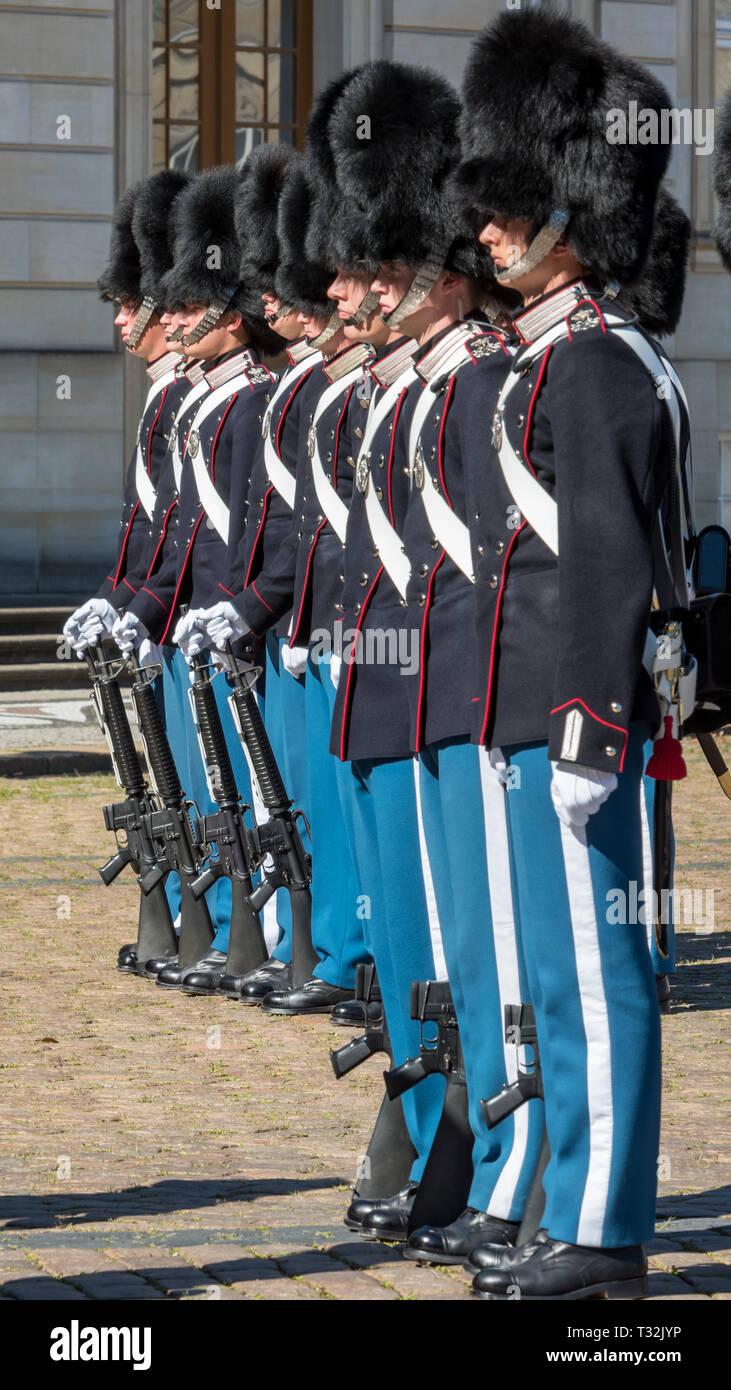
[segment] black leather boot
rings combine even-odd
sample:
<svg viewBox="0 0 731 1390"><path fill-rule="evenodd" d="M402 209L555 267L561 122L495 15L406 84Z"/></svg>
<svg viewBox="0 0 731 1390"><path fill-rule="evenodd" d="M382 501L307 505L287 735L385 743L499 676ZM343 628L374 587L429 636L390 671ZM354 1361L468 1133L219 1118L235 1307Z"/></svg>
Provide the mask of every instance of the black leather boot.
<svg viewBox="0 0 731 1390"><path fill-rule="evenodd" d="M400 1193L391 1196L379 1198L371 1198L354 1196L343 1222L348 1229L359 1232L376 1211L386 1206L392 1206L404 1200L413 1200L418 1184L409 1181Z"/></svg>
<svg viewBox="0 0 731 1390"><path fill-rule="evenodd" d="M117 969L125 973L137 973L137 958L136 943L129 943L122 946L119 950L117 960Z"/></svg>
<svg viewBox="0 0 731 1390"><path fill-rule="evenodd" d="M276 990L282 990L288 988L291 977L291 966L287 963L282 963L276 960L271 960L243 978L238 993L235 997L228 989L219 991L231 998L236 997L239 1002L250 1006L261 1005L266 996ZM228 980L233 977L224 977Z"/></svg>
<svg viewBox="0 0 731 1390"><path fill-rule="evenodd" d="M401 1243L406 1241L408 1235L409 1219L419 1188L418 1184L410 1183L393 1198L377 1204L375 1208L360 1224L359 1233L366 1240L380 1240Z"/></svg>
<svg viewBox="0 0 731 1390"><path fill-rule="evenodd" d="M193 973L202 974L218 973L219 980L226 960L226 953L214 950L208 953L202 960L192 965L181 968L176 959L176 964L168 964L158 973L156 982L158 987L169 989L180 988L189 975Z"/></svg>
<svg viewBox="0 0 731 1390"><path fill-rule="evenodd" d="M629 1299L646 1297L648 1289L646 1252L643 1246L608 1249L580 1247L546 1237L512 1252L501 1252L494 1246L489 1265L485 1261L489 1247L485 1247L482 1253L483 1264L472 1285L473 1292L482 1299L498 1301L521 1300L580 1300L603 1296L609 1299Z"/></svg>
<svg viewBox="0 0 731 1390"><path fill-rule="evenodd" d="M519 1223L506 1221L469 1207L455 1221L443 1227L425 1226L410 1235L403 1253L407 1258L436 1264L463 1264L475 1247L488 1245L503 1246L513 1246L519 1232Z"/></svg>
<svg viewBox="0 0 731 1390"><path fill-rule="evenodd" d="M356 999L349 999L333 1006L330 1015L332 1023L340 1026L358 1029L366 1026L366 1020L368 1025L378 1027L383 1021L383 1011L382 1004L376 1001L368 1002Z"/></svg>
<svg viewBox="0 0 731 1390"><path fill-rule="evenodd" d="M353 998L353 990L340 989L316 978L312 978L298 989L293 988L281 990L277 989L267 995L262 1004L263 1011L268 1014L290 1016L306 1014L329 1014L334 1005L344 1000Z"/></svg>

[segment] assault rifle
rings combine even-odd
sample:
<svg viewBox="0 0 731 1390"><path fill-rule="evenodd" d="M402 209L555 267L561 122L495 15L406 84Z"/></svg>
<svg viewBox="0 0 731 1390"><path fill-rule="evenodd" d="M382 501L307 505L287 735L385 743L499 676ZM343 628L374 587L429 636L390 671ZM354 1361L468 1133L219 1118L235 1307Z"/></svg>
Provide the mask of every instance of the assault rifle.
<svg viewBox="0 0 731 1390"><path fill-rule="evenodd" d="M330 1059L336 1079L340 1080L373 1055L379 1052L385 1052L391 1055L390 1042L383 1014L378 1022L371 1022L368 1009L369 1004L382 1002L381 992L376 982L376 965L362 963L356 966L355 1001L362 1004L365 1033L360 1037L352 1038L350 1042L336 1050L330 1050Z"/></svg>
<svg viewBox="0 0 731 1390"><path fill-rule="evenodd" d="M184 795L152 684L159 668L132 666L132 695L146 758L158 804L146 812L146 824L157 855L157 864L146 872L140 881L143 892L150 892L172 872L178 873L180 879L181 913L179 948L179 964L182 969L196 964L209 950L215 932L205 900L193 892L193 883L198 880L210 852L210 847L200 842L194 828L199 822L198 808Z"/></svg>
<svg viewBox="0 0 731 1390"><path fill-rule="evenodd" d="M194 679L191 695L203 757L208 771L211 794L218 807L216 814L198 817L197 827L199 839L217 851L202 874L191 884L191 892L198 900L222 875L230 879L232 894L232 906L229 943L224 978L241 977L263 964L268 956L263 930L252 900L253 891L252 874L259 864L252 856L251 832L246 822L246 812L251 809L242 802L236 784L212 682L217 672L200 653L191 662Z"/></svg>
<svg viewBox="0 0 731 1390"><path fill-rule="evenodd" d="M125 801L102 808L106 829L115 835L118 852L98 871L106 886L111 885L127 866L131 866L141 889L136 950L136 971L141 974L148 959L173 957L177 951L177 941L164 888L164 874L158 874L159 855L150 829L150 816L157 809L143 772L130 727L119 683L119 675L124 666L121 660L107 660L102 645L86 651L86 659L92 683L92 699L100 726L108 744L117 783L125 794Z"/></svg>
<svg viewBox="0 0 731 1390"><path fill-rule="evenodd" d="M473 1173L472 1153L474 1137L470 1126L466 1078L457 1017L448 982L412 982L411 991L411 1017L420 1023L420 1053L384 1075L387 1093L393 1099L401 1096L428 1076L443 1075L446 1083L441 1117L409 1219L410 1232L424 1225L447 1226L465 1210ZM437 1028L436 1033L426 1037L427 1025Z"/></svg>
<svg viewBox="0 0 731 1390"><path fill-rule="evenodd" d="M497 1095L481 1102L481 1107L488 1129L493 1128L527 1102L534 1099L543 1099L544 1094L534 1008L530 1005L522 1004L516 1006L506 1005L504 1012L506 1041L518 1047L532 1048L532 1060L527 1060L523 1066L518 1061L518 1075L515 1081L505 1085ZM542 1180L550 1158L550 1148L547 1134L545 1130L516 1245L520 1246L532 1241L540 1226L545 1206L545 1196Z"/></svg>
<svg viewBox="0 0 731 1390"><path fill-rule="evenodd" d="M292 921L292 953L290 981L296 989L311 977L319 958L312 944L311 923L311 857L305 850L299 828L300 819L309 831L303 812L293 808L293 803L287 795L281 775L261 714L253 687L260 672L257 668L242 668L236 660L229 644L228 653L232 668L228 676L232 689L230 705L252 776L270 819L253 825L249 832L249 841L256 864L262 867L262 878L251 894L251 905L258 912L280 887L289 893ZM236 996L241 986L242 969L228 967L220 992Z"/></svg>

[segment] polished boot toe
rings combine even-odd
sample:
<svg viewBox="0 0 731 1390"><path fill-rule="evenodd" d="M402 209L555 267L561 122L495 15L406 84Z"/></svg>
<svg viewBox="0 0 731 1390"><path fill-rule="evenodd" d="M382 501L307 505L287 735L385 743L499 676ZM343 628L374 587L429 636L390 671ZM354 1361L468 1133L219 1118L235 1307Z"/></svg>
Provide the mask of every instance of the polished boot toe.
<svg viewBox="0 0 731 1390"><path fill-rule="evenodd" d="M226 959L226 952L212 951L206 959L191 970L185 973L181 985L182 991L188 994L199 995L212 995L216 993L224 974Z"/></svg>
<svg viewBox="0 0 731 1390"><path fill-rule="evenodd" d="M418 1189L418 1183L409 1183L400 1193L383 1198L373 1198L361 1197L356 1194L353 1199L344 1219L344 1223L348 1229L356 1231L360 1230L364 1223L368 1221L375 1211L386 1206L390 1206L405 1198L413 1200Z"/></svg>
<svg viewBox="0 0 731 1390"><path fill-rule="evenodd" d="M180 967L179 958L175 958L175 963L167 964L157 975L157 986L166 989L180 988L188 976L194 972L207 972L211 969L218 969L220 978L226 957L225 953L213 950L198 962L186 967Z"/></svg>
<svg viewBox="0 0 731 1390"><path fill-rule="evenodd" d="M426 1226L411 1234L403 1253L408 1259L439 1264L463 1264L475 1247L488 1244L505 1247L513 1247L519 1233L519 1223L506 1221L468 1207L456 1220L444 1227Z"/></svg>
<svg viewBox="0 0 731 1390"><path fill-rule="evenodd" d="M176 953L170 956L150 959L146 961L143 968L140 973L146 978L157 980L163 970L177 969L179 965L179 957Z"/></svg>
<svg viewBox="0 0 731 1390"><path fill-rule="evenodd" d="M520 1246L497 1242L485 1239L472 1248L464 1262L466 1268L475 1274L486 1268L510 1268L526 1259L537 1247L545 1244L549 1238L546 1229L540 1229L532 1240Z"/></svg>
<svg viewBox="0 0 731 1390"><path fill-rule="evenodd" d="M117 969L126 973L137 973L137 956L136 943L129 943L122 946L119 950L117 960Z"/></svg>
<svg viewBox="0 0 731 1390"><path fill-rule="evenodd" d="M498 1301L519 1300L580 1300L601 1297L612 1299L644 1298L647 1293L647 1257L643 1246L608 1249L579 1247L548 1238L543 1242L521 1248L526 1252L523 1259L510 1265L506 1263L483 1268L473 1281L472 1290L481 1299Z"/></svg>
<svg viewBox="0 0 731 1390"><path fill-rule="evenodd" d="M220 993L225 993L227 997L234 998L239 1002L249 1005L260 1005L265 997L275 989L279 990L288 987L290 981L291 967L288 963L283 963L276 960L270 960L256 970L240 977L225 976L221 982ZM238 989L233 989L233 982L238 982Z"/></svg>
<svg viewBox="0 0 731 1390"><path fill-rule="evenodd" d="M409 1219L418 1188L418 1184L410 1183L394 1198L379 1204L373 1212L362 1221L358 1232L365 1240L380 1240L401 1243L407 1240Z"/></svg>
<svg viewBox="0 0 731 1390"><path fill-rule="evenodd" d="M265 1013L278 1015L329 1014L333 1006L344 1000L353 998L353 991L341 989L313 977L299 988L276 989L268 994L261 1005Z"/></svg>
<svg viewBox="0 0 731 1390"><path fill-rule="evenodd" d="M383 1019L382 1003L374 1001L367 1003L353 999L347 999L332 1008L330 1016L333 1023L339 1026L354 1028L374 1027L381 1026Z"/></svg>

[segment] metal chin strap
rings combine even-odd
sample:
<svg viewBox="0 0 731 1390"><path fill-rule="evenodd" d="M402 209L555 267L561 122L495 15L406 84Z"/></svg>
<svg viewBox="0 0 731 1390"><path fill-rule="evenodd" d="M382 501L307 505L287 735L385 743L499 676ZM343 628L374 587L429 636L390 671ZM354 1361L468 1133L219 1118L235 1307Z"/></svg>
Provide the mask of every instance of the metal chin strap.
<svg viewBox="0 0 731 1390"><path fill-rule="evenodd" d="M410 287L399 303L389 314L382 316L384 324L390 329L396 328L408 317L417 310L431 292L439 276L444 268L444 257L440 255L439 259L424 261L418 269Z"/></svg>
<svg viewBox="0 0 731 1390"><path fill-rule="evenodd" d="M179 327L166 336L166 343L178 343L182 342L183 335L184 331L182 326Z"/></svg>
<svg viewBox="0 0 731 1390"><path fill-rule="evenodd" d="M565 231L571 215L567 209L556 209L551 215L547 223L539 231L524 254L512 265L506 268L495 276L499 285L507 285L535 269L553 249Z"/></svg>
<svg viewBox="0 0 731 1390"><path fill-rule="evenodd" d="M348 321L346 326L356 327L361 328L380 305L380 295L371 290L369 290L362 301L357 311Z"/></svg>
<svg viewBox="0 0 731 1390"><path fill-rule="evenodd" d="M227 310L236 292L237 286L227 291L223 300L213 302L208 308L196 328L180 339L181 345L186 349L196 344L216 327Z"/></svg>
<svg viewBox="0 0 731 1390"><path fill-rule="evenodd" d="M329 342L344 325L337 310L333 310L329 320L325 327L317 337L309 340L310 345L313 349L320 350Z"/></svg>
<svg viewBox="0 0 731 1390"><path fill-rule="evenodd" d="M128 351L138 348L156 308L156 301L149 296L145 296L139 310L138 310L126 345Z"/></svg>

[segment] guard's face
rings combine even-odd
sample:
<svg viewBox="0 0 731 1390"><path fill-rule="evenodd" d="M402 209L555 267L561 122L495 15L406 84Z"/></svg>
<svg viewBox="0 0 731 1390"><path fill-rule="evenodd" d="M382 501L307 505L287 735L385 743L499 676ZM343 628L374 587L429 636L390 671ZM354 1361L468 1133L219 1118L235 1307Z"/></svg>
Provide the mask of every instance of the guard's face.
<svg viewBox="0 0 731 1390"><path fill-rule="evenodd" d="M138 306L131 302L124 302L119 305L114 320L115 326L119 327L122 340L126 345L134 324Z"/></svg>
<svg viewBox="0 0 731 1390"><path fill-rule="evenodd" d="M261 297L264 305L266 322L283 338L287 341L293 341L302 336L302 330L297 311L281 314L282 304L280 299L272 292L264 292Z"/></svg>
<svg viewBox="0 0 731 1390"><path fill-rule="evenodd" d="M386 315L392 312L399 304L411 286L416 274L415 268L409 267L400 262L387 262L379 266L378 273L370 288L380 296L380 314Z"/></svg>
<svg viewBox="0 0 731 1390"><path fill-rule="evenodd" d="M328 321L328 317L324 315L316 315L302 312L297 315L301 333L309 339L314 339L322 332Z"/></svg>
<svg viewBox="0 0 731 1390"><path fill-rule="evenodd" d="M328 290L328 297L337 303L339 316L345 323L357 312L371 288L372 278L369 274L361 274L339 271L337 276Z"/></svg>
<svg viewBox="0 0 731 1390"><path fill-rule="evenodd" d="M129 347L129 339L133 330L139 307L133 303L126 302L119 306L114 322L120 329L120 336L130 354L148 362L153 361L166 351L165 338L166 331L162 326L161 316L157 313L153 313L137 346Z"/></svg>
<svg viewBox="0 0 731 1390"><path fill-rule="evenodd" d="M160 320L161 324L165 331L167 341L173 333L179 329L184 316L179 312L165 310L162 314ZM170 346L177 347L178 343L174 343Z"/></svg>
<svg viewBox="0 0 731 1390"><path fill-rule="evenodd" d="M511 219L493 213L490 221L485 225L479 235L479 242L488 249L495 265L498 278L501 270L508 269L518 261L528 249L533 228L533 224L527 219Z"/></svg>
<svg viewBox="0 0 731 1390"><path fill-rule="evenodd" d="M232 326L232 316L227 312L210 331L199 341L187 347L180 343L180 350L190 359L199 358L208 361L214 360L232 347L230 337ZM193 332L207 312L208 306L187 306L179 317L184 337Z"/></svg>

